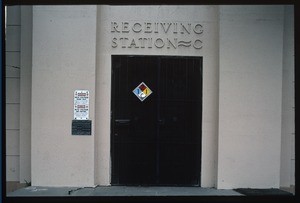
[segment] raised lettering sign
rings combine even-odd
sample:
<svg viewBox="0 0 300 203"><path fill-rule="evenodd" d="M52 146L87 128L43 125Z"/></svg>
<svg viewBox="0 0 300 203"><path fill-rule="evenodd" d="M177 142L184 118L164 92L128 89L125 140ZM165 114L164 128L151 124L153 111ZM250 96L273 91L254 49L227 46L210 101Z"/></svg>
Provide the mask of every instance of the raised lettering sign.
<svg viewBox="0 0 300 203"><path fill-rule="evenodd" d="M115 22L111 22L111 33L113 34L111 44L112 48L116 48L118 47L122 48L139 49L150 48L154 47L158 49L164 49L162 48L171 49L178 49L183 47L188 48L192 48L196 50L202 49L203 45L201 38L203 34L203 27L200 23L184 22L126 22L128 21L117 22L113 21Z"/></svg>

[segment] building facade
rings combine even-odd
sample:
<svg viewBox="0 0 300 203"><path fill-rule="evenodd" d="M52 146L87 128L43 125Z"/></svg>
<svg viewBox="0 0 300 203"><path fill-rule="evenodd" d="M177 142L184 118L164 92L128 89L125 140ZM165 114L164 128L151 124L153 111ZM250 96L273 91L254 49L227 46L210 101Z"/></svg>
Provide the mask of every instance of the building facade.
<svg viewBox="0 0 300 203"><path fill-rule="evenodd" d="M222 189L241 188L271 188L290 187L295 185L294 140L295 136L294 113L294 8L289 5L237 5L151 6L72 5L66 6L9 6L7 11L6 52L6 181L29 182L34 186L83 186L106 185L190 185Z"/></svg>

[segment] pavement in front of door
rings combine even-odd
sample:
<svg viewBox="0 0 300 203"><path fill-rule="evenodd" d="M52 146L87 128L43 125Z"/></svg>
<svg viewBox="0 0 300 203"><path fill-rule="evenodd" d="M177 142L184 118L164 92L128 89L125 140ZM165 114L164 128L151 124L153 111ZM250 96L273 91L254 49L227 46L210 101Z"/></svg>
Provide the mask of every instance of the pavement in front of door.
<svg viewBox="0 0 300 203"><path fill-rule="evenodd" d="M7 197L39 197L43 196L50 197L57 196L61 197L78 196L93 196L114 197L118 196L121 197L144 196L157 196L155 197L164 196L188 196L192 197L203 196L239 196L250 195L243 191L225 189L205 188L197 187L144 187L122 186L107 186L85 187L80 188L76 187L41 187L29 186L31 187L22 188L15 191L7 194ZM271 191L274 193L266 193L266 191L261 191L264 193L259 193L257 189L255 194L261 195L265 194L272 195L290 195L291 193L276 189Z"/></svg>
<svg viewBox="0 0 300 203"><path fill-rule="evenodd" d="M22 188L8 194L7 197L42 196L241 196L242 194L237 192L233 190L220 190L212 188L188 187L145 187L123 186L108 186L86 187L79 188L77 187L39 187L29 186L31 187Z"/></svg>

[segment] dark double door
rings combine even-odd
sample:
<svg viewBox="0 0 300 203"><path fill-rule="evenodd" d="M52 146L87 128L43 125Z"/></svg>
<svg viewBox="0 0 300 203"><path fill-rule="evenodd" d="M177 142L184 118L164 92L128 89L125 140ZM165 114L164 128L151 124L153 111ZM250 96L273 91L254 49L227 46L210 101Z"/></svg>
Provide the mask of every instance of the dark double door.
<svg viewBox="0 0 300 203"><path fill-rule="evenodd" d="M196 57L146 56L136 56L114 55L112 59L112 106L111 125L112 185L200 185L201 144L202 86L202 57ZM133 90L143 82L149 88L143 91L149 94L149 89L153 92L147 98L142 101L135 95ZM145 87L141 87L141 89L135 92L139 93Z"/></svg>

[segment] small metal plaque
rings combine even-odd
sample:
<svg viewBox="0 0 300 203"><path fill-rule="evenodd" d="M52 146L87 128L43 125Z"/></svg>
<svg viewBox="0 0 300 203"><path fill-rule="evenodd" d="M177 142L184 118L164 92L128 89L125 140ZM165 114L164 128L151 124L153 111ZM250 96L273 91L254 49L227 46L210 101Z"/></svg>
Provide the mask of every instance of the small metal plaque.
<svg viewBox="0 0 300 203"><path fill-rule="evenodd" d="M90 120L72 120L72 135L91 135L91 127L92 121Z"/></svg>

